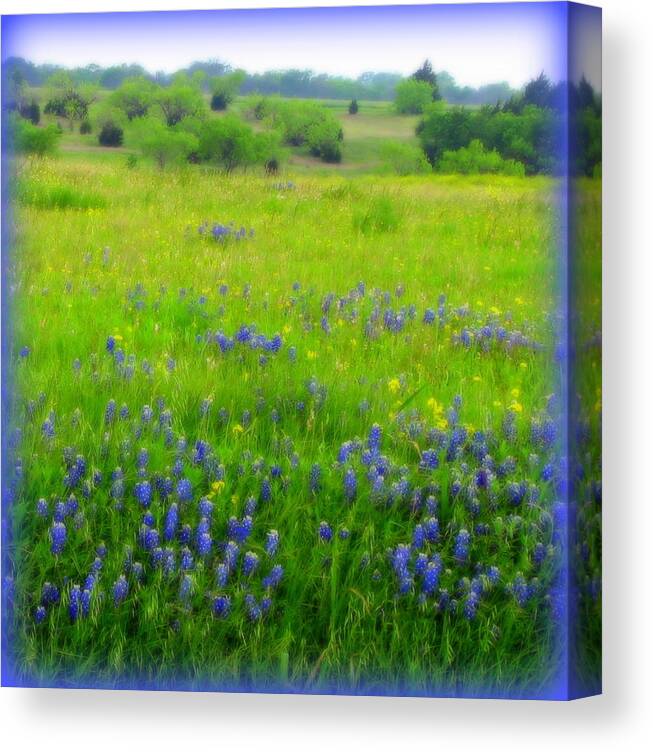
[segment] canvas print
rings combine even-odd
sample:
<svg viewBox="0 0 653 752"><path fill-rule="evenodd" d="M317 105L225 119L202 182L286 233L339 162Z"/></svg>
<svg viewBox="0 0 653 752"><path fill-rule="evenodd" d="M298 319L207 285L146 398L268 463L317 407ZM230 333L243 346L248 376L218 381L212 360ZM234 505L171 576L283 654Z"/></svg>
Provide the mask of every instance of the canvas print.
<svg viewBox="0 0 653 752"><path fill-rule="evenodd" d="M557 2L3 16L2 21L2 684L68 687L565 699L601 692L601 18L597 8Z"/></svg>

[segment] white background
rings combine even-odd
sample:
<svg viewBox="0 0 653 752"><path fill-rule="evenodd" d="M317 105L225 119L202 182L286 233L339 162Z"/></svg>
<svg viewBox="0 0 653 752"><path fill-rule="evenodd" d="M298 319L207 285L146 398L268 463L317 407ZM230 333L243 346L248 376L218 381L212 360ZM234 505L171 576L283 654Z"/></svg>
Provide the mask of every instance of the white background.
<svg viewBox="0 0 653 752"><path fill-rule="evenodd" d="M645 0L604 0L604 431L604 696L568 704L521 702L309 697L204 694L25 690L0 689L0 738L8 750L157 750L258 748L270 752L295 749L328 750L442 749L520 752L579 750L644 750L653 743L652 660L653 630L653 516L652 331L653 236L652 169L652 5ZM1 0L2 13L302 5L294 2L255 2L137 0L32 2ZM347 4L319 0L318 5Z"/></svg>

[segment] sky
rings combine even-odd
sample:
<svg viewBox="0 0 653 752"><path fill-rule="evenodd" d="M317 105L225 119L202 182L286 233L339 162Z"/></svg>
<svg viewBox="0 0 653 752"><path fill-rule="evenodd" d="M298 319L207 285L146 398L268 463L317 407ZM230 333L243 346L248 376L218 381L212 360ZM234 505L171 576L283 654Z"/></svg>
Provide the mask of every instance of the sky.
<svg viewBox="0 0 653 752"><path fill-rule="evenodd" d="M200 11L3 16L1 57L22 56L36 63L55 63L70 67L96 63L103 66L122 63L139 63L152 72L159 70L172 72L196 60L219 59L252 72L293 68L310 69L317 72L356 77L366 71L390 71L410 75L426 57L431 59L435 70L448 70L460 85L474 86L503 80L517 88L543 71L555 81L565 76L563 3L509 4L360 7Z"/></svg>

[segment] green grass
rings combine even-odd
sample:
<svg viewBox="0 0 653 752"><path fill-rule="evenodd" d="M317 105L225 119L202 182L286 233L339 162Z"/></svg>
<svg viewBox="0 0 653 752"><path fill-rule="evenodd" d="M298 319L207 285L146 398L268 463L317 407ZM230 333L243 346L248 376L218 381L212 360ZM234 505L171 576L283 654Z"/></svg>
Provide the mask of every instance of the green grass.
<svg viewBox="0 0 653 752"><path fill-rule="evenodd" d="M12 422L21 429L22 482L13 509L12 559L16 585L16 643L20 671L41 681L108 682L135 675L164 684L178 680L313 690L421 692L481 688L515 694L546 687L557 666L559 648L547 596L559 562L550 522L554 485L539 478L550 453L531 444L529 422L545 420L548 397L556 390L555 343L555 182L547 178L390 177L289 172L270 180L254 174L225 175L195 167L161 173L143 164L128 170L124 155L96 157L70 152L56 159L18 164L17 240L11 270L16 393ZM174 438L187 438L184 474L192 481L195 501L181 511L182 521L197 525L196 499L209 494L214 505L213 542L225 541L228 517L243 515L245 503L278 463L282 478L272 478L272 501L260 501L247 549L259 553L263 575L271 566L263 549L266 531L277 528L285 575L266 618L251 624L243 601L247 590L262 598L261 578L236 573L224 589L215 585L216 551L192 570L193 590L188 605L178 599L179 578L155 570L137 540L142 513L133 495L138 449L149 449L148 476L171 473L176 449L166 446L158 426L160 398L170 410ZM444 559L440 585L460 602L451 612L438 613L433 596L420 605L418 577L413 594L399 597L386 549L409 542L420 516L407 498L383 504L374 499L357 454L351 461L359 480L355 501L346 501L336 457L341 443L358 437L364 443L374 422L383 429L382 451L392 466L390 485L404 466L412 488L438 498L441 539L426 548ZM104 474L86 499L76 490L84 515L77 530L68 518L68 542L58 558L50 553L49 522L34 514L38 497L53 502L64 495L62 452L68 445ZM491 432L488 447L496 464L515 458L515 480L540 489L531 505L510 506L504 479L495 478L493 494L479 489L479 517L451 488L458 479L469 484L477 467L471 438L476 430ZM452 418L445 411L461 395L460 421L468 435L462 456L427 473L418 466L432 426L449 435ZM284 347L261 366L258 352L240 348L223 354L205 333L232 333L244 323L269 336L280 332ZM542 349L465 346L455 343L464 327L477 328L488 322L538 341ZM101 541L108 550L89 616L72 624L67 612L72 584L83 582ZM463 618L459 579L474 577L473 563L501 568L501 583L485 592L476 619ZM125 562L125 545L146 568L142 584L129 572L130 596L114 609L111 590ZM197 233L203 220L252 228L255 237L220 244ZM195 440L207 440L227 475L219 485L191 460ZM389 306L380 291L410 316L398 335L366 321ZM45 580L61 587L63 603L36 626L34 612ZM457 532L487 523L488 535L473 535L469 563L457 563L452 551ZM522 607L508 589L521 571L528 580L539 577L535 596ZM115 511L108 476L120 465L127 490L122 511ZM135 365L128 379L104 348L110 334ZM211 615L211 599L224 590L232 599L232 613L224 621ZM108 399L128 406L131 418L104 425ZM446 295L446 320L422 324L425 308L437 309L439 295ZM317 528L322 519L331 523L335 536L330 544L319 542ZM308 478L314 462L322 467L321 490L312 493ZM155 496L151 509L160 530L168 504ZM323 299L334 293L327 335L321 325ZM509 441L501 432L506 416L514 416L517 438ZM549 548L540 570L531 559L537 542ZM56 437L44 438L42 425L55 412ZM141 428L142 406L154 408L154 421ZM272 184L291 179L296 188L280 191ZM349 294L364 280L365 296ZM344 526L351 532L345 541L336 534Z"/></svg>

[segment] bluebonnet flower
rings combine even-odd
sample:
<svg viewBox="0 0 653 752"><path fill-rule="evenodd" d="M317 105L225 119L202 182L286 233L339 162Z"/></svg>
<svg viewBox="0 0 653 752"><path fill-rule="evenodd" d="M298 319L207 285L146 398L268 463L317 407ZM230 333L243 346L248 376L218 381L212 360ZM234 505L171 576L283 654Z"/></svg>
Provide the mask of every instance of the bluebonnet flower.
<svg viewBox="0 0 653 752"><path fill-rule="evenodd" d="M38 516L43 517L47 517L49 513L49 509L48 502L44 498L40 498L37 503L36 509Z"/></svg>
<svg viewBox="0 0 653 752"><path fill-rule="evenodd" d="M236 566L239 553L240 549L238 545L235 541L229 541L226 545L224 551L224 562L227 567L229 571L232 571Z"/></svg>
<svg viewBox="0 0 653 752"><path fill-rule="evenodd" d="M79 615L81 595L81 590L78 585L74 585L71 589L69 599L69 616L72 622L76 621Z"/></svg>
<svg viewBox="0 0 653 752"><path fill-rule="evenodd" d="M272 568L267 576L263 578L262 583L265 588L276 588L281 581L283 577L284 571L281 565L277 564Z"/></svg>
<svg viewBox="0 0 653 752"><path fill-rule="evenodd" d="M141 544L144 549L148 551L152 551L159 543L159 535L158 530L149 528L149 527L141 530Z"/></svg>
<svg viewBox="0 0 653 752"><path fill-rule="evenodd" d="M106 342L106 349L108 353L113 354L115 349L115 338L112 336L108 336Z"/></svg>
<svg viewBox="0 0 653 752"><path fill-rule="evenodd" d="M421 470L430 471L437 469L439 465L439 460L438 453L433 449L426 449L422 454L420 465Z"/></svg>
<svg viewBox="0 0 653 752"><path fill-rule="evenodd" d="M51 542L51 551L54 555L58 555L62 552L65 545L67 533L65 525L61 522L54 522L51 528L50 534Z"/></svg>
<svg viewBox="0 0 653 752"><path fill-rule="evenodd" d="M56 586L49 582L45 582L42 588L41 595L41 603L45 606L58 603L60 599L60 595L59 590Z"/></svg>
<svg viewBox="0 0 653 752"><path fill-rule="evenodd" d="M248 614L251 621L258 621L262 616L262 611L254 596L250 593L246 593L244 601Z"/></svg>
<svg viewBox="0 0 653 752"><path fill-rule="evenodd" d="M143 481L135 484L134 491L136 498L142 507L147 508L150 506L152 498L152 489L149 481Z"/></svg>
<svg viewBox="0 0 653 752"><path fill-rule="evenodd" d="M179 592L179 599L183 602L187 602L191 595L192 591L193 581L191 575L186 574L181 577Z"/></svg>
<svg viewBox="0 0 653 752"><path fill-rule="evenodd" d="M129 591L128 581L124 575L120 575L113 586L113 596L114 606L117 606L126 599Z"/></svg>
<svg viewBox="0 0 653 752"><path fill-rule="evenodd" d="M382 435L382 431L381 426L375 423L371 428L369 433L368 440L368 448L373 451L377 451L380 450L380 447Z"/></svg>
<svg viewBox="0 0 653 752"><path fill-rule="evenodd" d="M464 618L470 621L474 619L476 615L479 604L479 598L477 594L471 591L464 602L463 607L463 614Z"/></svg>
<svg viewBox="0 0 653 752"><path fill-rule="evenodd" d="M278 531L273 529L268 532L266 538L265 550L268 556L273 557L275 556L278 549L279 543L279 535Z"/></svg>
<svg viewBox="0 0 653 752"><path fill-rule="evenodd" d="M212 538L209 532L201 532L197 537L197 547L198 555L202 557L206 557L210 554L212 546Z"/></svg>
<svg viewBox="0 0 653 752"><path fill-rule="evenodd" d="M150 512L146 512L143 516L142 521L143 525L145 525L149 527L153 527L155 523L155 519L153 514Z"/></svg>
<svg viewBox="0 0 653 752"><path fill-rule="evenodd" d="M225 563L219 563L216 567L215 571L216 585L221 588L224 588L227 584L229 576L229 569Z"/></svg>
<svg viewBox="0 0 653 752"><path fill-rule="evenodd" d="M463 563L467 561L469 553L469 548L471 537L468 531L464 529L461 529L456 536L454 547L454 557L459 563Z"/></svg>
<svg viewBox="0 0 653 752"><path fill-rule="evenodd" d="M412 541L412 545L414 549L419 549L423 547L425 542L425 535L423 526L421 524L417 524L413 530Z"/></svg>
<svg viewBox="0 0 653 752"><path fill-rule="evenodd" d="M491 584L496 585L500 580L500 572L499 568L495 566L490 566L487 572L487 577Z"/></svg>
<svg viewBox="0 0 653 752"><path fill-rule="evenodd" d="M211 518L213 513L214 507L213 503L206 497L202 497L199 502L198 507L199 512L202 517Z"/></svg>
<svg viewBox="0 0 653 752"><path fill-rule="evenodd" d="M345 540L349 538L350 534L350 532L348 528L344 527L339 530L339 531L338 535L341 540Z"/></svg>
<svg viewBox="0 0 653 752"><path fill-rule="evenodd" d="M262 479L261 486L260 497L263 502L267 502L270 501L272 494L272 490L270 481L268 477Z"/></svg>
<svg viewBox="0 0 653 752"><path fill-rule="evenodd" d="M509 502L514 506L520 505L526 493L526 484L522 483L510 482L506 487L506 491Z"/></svg>
<svg viewBox="0 0 653 752"><path fill-rule="evenodd" d="M180 569L185 570L190 570L193 568L194 564L192 553L188 547L184 546L180 552Z"/></svg>
<svg viewBox="0 0 653 752"><path fill-rule="evenodd" d="M259 558L256 553L251 551L247 551L244 556L242 566L244 576L250 576L257 568L259 564Z"/></svg>
<svg viewBox="0 0 653 752"><path fill-rule="evenodd" d="M126 420L129 416L129 409L127 405L126 404L122 404L119 412L119 416L121 420Z"/></svg>
<svg viewBox="0 0 653 752"><path fill-rule="evenodd" d="M53 438L55 434L55 429L54 422L50 417L43 422L42 427L42 432L45 438L49 439Z"/></svg>
<svg viewBox="0 0 653 752"><path fill-rule="evenodd" d="M430 561L426 566L423 577L422 586L422 592L427 595L431 595L437 590L440 581L441 565L436 561Z"/></svg>
<svg viewBox="0 0 653 752"><path fill-rule="evenodd" d="M357 480L355 472L352 468L347 468L344 477L344 495L347 500L351 501L355 498L357 489Z"/></svg>
<svg viewBox="0 0 653 752"><path fill-rule="evenodd" d="M425 520L423 524L424 533L425 537L428 542L433 543L437 542L439 535L439 523L438 519L434 517L430 517Z"/></svg>
<svg viewBox="0 0 653 752"><path fill-rule="evenodd" d="M115 400L110 399L107 404L105 410L105 423L110 424L115 419L116 405Z"/></svg>
<svg viewBox="0 0 653 752"><path fill-rule="evenodd" d="M522 574L518 573L509 588L520 606L525 606L534 594L534 587L528 583Z"/></svg>
<svg viewBox="0 0 653 752"><path fill-rule="evenodd" d="M87 617L90 613L91 599L91 590L87 589L83 589L80 598L81 613L83 617Z"/></svg>
<svg viewBox="0 0 653 752"><path fill-rule="evenodd" d="M214 616L221 618L225 618L228 616L231 609L231 598L227 595L218 595L213 600L212 608Z"/></svg>
<svg viewBox="0 0 653 752"><path fill-rule="evenodd" d="M170 541L174 539L177 530L179 517L178 508L177 503L172 503L167 512L164 525L164 536L165 540Z"/></svg>
<svg viewBox="0 0 653 752"><path fill-rule="evenodd" d="M311 468L309 482L310 480L310 488L313 493L319 492L321 485L321 468L319 464L315 462Z"/></svg>
<svg viewBox="0 0 653 752"><path fill-rule="evenodd" d="M183 502L186 501L190 501L192 498L192 486L190 481L186 478L182 478L177 484L176 490L179 500Z"/></svg>
<svg viewBox="0 0 653 752"><path fill-rule="evenodd" d="M423 575L429 562L428 554L421 552L416 556L414 569L416 574L420 576Z"/></svg>
<svg viewBox="0 0 653 752"><path fill-rule="evenodd" d="M319 523L318 533L319 537L322 541L326 542L330 542L332 538L333 534L332 529L328 522L324 521Z"/></svg>
<svg viewBox="0 0 653 752"><path fill-rule="evenodd" d="M424 313L423 323L428 325L433 323L435 320L435 313L432 308L427 308Z"/></svg>
<svg viewBox="0 0 653 752"><path fill-rule="evenodd" d="M546 547L540 542L536 544L533 553L533 561L535 565L539 567L542 563L546 557L547 554Z"/></svg>
<svg viewBox="0 0 653 752"><path fill-rule="evenodd" d="M47 614L45 607L40 605L35 609L34 618L36 623L39 624L43 622L46 618Z"/></svg>
<svg viewBox="0 0 653 752"><path fill-rule="evenodd" d="M253 516L257 508L257 499L253 496L249 496L245 503L244 510L246 516Z"/></svg>

